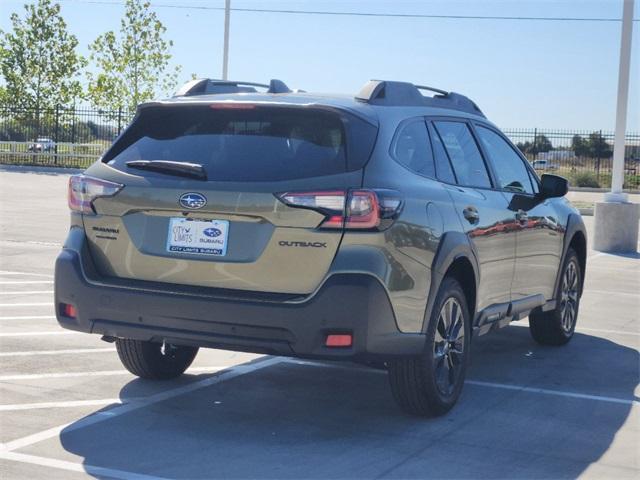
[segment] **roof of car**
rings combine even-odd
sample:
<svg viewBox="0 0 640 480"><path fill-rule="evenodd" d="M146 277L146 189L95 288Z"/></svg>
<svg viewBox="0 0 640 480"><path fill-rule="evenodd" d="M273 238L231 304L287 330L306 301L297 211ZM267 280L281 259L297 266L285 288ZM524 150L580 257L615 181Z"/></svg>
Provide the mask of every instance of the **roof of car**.
<svg viewBox="0 0 640 480"><path fill-rule="evenodd" d="M374 80L367 83L357 95L310 93L302 91L292 91L280 80L272 80L269 86L255 83L201 79L189 82L182 87L173 98L141 104L140 108L165 105L197 105L217 103L244 103L268 105L322 107L346 110L372 123L378 124L378 110L394 107L402 107L404 111L411 110L411 114L420 115L451 115L454 110L456 115L485 118L481 111L474 102L462 95L428 87L416 86L411 83ZM421 89L436 92L434 97L422 96ZM255 87L268 88L266 92L258 92Z"/></svg>

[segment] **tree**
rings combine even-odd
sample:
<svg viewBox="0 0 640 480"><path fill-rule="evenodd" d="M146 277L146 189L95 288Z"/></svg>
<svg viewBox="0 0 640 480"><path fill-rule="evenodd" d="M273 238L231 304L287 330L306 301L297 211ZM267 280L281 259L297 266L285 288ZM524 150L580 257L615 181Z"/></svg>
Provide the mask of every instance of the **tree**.
<svg viewBox="0 0 640 480"><path fill-rule="evenodd" d="M572 138L571 148L574 152L576 156L581 157L589 156L589 146L587 141L585 141L583 137L579 135L574 135Z"/></svg>
<svg viewBox="0 0 640 480"><path fill-rule="evenodd" d="M592 132L586 139L579 135L575 135L572 139L572 145L571 147L576 156L582 157L603 158L608 158L612 156L613 152L611 146L602 135L600 132Z"/></svg>
<svg viewBox="0 0 640 480"><path fill-rule="evenodd" d="M126 0L124 16L121 20L119 34L109 31L99 36L90 47L91 53L90 58L97 68L97 72L87 72L89 97L93 105L101 109L115 110L121 107L132 110L140 103L152 99L158 92L167 93L176 87L179 66L170 72L169 65L171 55L169 51L174 42L163 39L166 29L158 19L155 13L151 11L149 2L141 0Z"/></svg>
<svg viewBox="0 0 640 480"><path fill-rule="evenodd" d="M517 143L517 147L525 154L537 155L537 153L542 152L547 152L553 150L553 147L551 142L544 134L536 135L534 142L529 141L521 142Z"/></svg>
<svg viewBox="0 0 640 480"><path fill-rule="evenodd" d="M613 152L611 146L607 143L606 139L602 136L600 132L594 132L589 135L588 140L590 155L595 158L608 158L612 156Z"/></svg>
<svg viewBox="0 0 640 480"><path fill-rule="evenodd" d="M66 23L60 14L60 4L52 4L51 0L38 0L37 3L25 5L26 14L22 19L15 13L11 14L12 32L0 31L0 71L5 81L0 100L4 106L35 109L37 118L43 109L71 103L82 95L82 88L78 77L80 70L86 63L85 59L76 52L78 41L76 37L68 32Z"/></svg>

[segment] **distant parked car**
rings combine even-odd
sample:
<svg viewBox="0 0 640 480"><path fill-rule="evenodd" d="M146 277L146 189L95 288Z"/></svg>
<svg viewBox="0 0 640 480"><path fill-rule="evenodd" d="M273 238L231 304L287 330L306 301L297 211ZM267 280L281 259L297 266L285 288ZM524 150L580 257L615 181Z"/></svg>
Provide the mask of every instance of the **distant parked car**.
<svg viewBox="0 0 640 480"><path fill-rule="evenodd" d="M556 170L560 167L557 164L549 162L546 160L535 160L532 164L533 168L537 170Z"/></svg>
<svg viewBox="0 0 640 480"><path fill-rule="evenodd" d="M559 161L575 160L576 156L574 150L552 150L550 151L537 153L536 160L554 160Z"/></svg>
<svg viewBox="0 0 640 480"><path fill-rule="evenodd" d="M33 152L48 152L53 151L55 147L55 143L52 139L44 137L40 137L35 140L36 141L28 146L28 151Z"/></svg>

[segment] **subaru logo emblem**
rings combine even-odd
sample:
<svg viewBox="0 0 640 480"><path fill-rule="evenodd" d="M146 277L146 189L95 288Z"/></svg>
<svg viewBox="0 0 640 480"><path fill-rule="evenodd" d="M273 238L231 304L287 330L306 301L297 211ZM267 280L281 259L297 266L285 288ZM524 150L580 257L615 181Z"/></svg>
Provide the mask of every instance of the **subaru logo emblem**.
<svg viewBox="0 0 640 480"><path fill-rule="evenodd" d="M207 201L206 197L200 193L190 192L191 193L186 193L180 196L179 203L182 207L190 209L200 209L206 205Z"/></svg>
<svg viewBox="0 0 640 480"><path fill-rule="evenodd" d="M204 235L214 238L219 236L223 233L220 229L211 227L212 228L207 228L203 230Z"/></svg>

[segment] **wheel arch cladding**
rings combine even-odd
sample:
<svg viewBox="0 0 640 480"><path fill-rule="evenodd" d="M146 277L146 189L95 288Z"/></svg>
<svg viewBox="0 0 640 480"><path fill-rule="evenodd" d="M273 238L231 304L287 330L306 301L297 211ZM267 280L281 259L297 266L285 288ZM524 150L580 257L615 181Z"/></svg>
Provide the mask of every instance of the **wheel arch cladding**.
<svg viewBox="0 0 640 480"><path fill-rule="evenodd" d="M568 217L561 260L556 278L554 292L558 292L563 267L565 262L568 249L573 248L577 254L581 270L581 285L580 292L582 293L586 272L587 242L586 229L581 216L577 214L570 214Z"/></svg>
<svg viewBox="0 0 640 480"><path fill-rule="evenodd" d="M569 248L572 248L577 254L580 267L581 271L581 278L580 293L582 294L583 287L584 283L584 279L586 271L586 265L587 247L585 235L582 231L578 230L574 234L569 243Z"/></svg>
<svg viewBox="0 0 640 480"><path fill-rule="evenodd" d="M446 271L445 276L455 278L460 284L465 294L469 313L472 319L474 318L475 312L477 286L475 276L475 271L471 262L466 256L460 255L453 262Z"/></svg>
<svg viewBox="0 0 640 480"><path fill-rule="evenodd" d="M466 235L460 232L446 232L441 241L432 265L432 279L425 312L422 331L426 331L436 297L442 281L448 275L452 276L459 281L465 293L471 319L475 316L478 279L477 257L475 255Z"/></svg>

